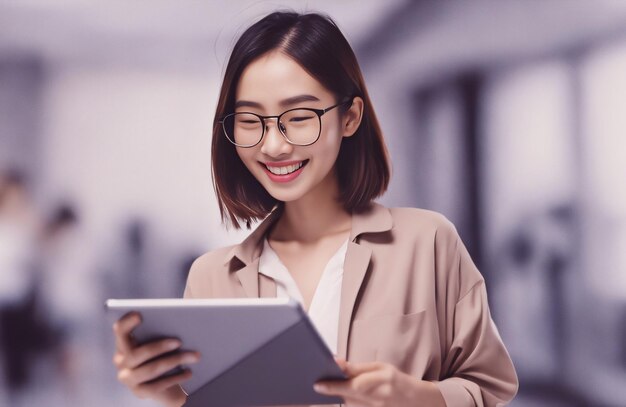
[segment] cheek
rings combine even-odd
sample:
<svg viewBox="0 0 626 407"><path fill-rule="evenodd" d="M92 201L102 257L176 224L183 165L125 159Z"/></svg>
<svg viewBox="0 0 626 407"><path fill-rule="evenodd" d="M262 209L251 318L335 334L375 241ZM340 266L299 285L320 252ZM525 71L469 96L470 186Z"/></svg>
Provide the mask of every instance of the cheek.
<svg viewBox="0 0 626 407"><path fill-rule="evenodd" d="M319 154L322 154L330 159L330 158L334 159L338 154L343 138L337 128L327 129L326 133L324 129L319 141L318 140Z"/></svg>
<svg viewBox="0 0 626 407"><path fill-rule="evenodd" d="M236 147L237 154L241 160L248 169L250 169L254 161L252 157L253 155L251 151L250 150L252 149L247 149Z"/></svg>
<svg viewBox="0 0 626 407"><path fill-rule="evenodd" d="M248 151L254 149L249 149L237 148L237 154L239 158L243 163L250 173L256 178L259 178L257 173L260 169L255 158L254 151Z"/></svg>

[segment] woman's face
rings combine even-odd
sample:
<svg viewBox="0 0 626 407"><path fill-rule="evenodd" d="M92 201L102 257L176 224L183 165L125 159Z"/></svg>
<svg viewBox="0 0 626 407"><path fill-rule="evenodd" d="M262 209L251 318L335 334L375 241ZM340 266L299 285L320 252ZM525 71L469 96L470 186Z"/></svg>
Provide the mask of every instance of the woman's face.
<svg viewBox="0 0 626 407"><path fill-rule="evenodd" d="M333 170L343 137L348 136L355 132L343 124L338 107L324 114L321 118L321 131L319 139L313 145L297 146L288 143L278 129L276 119L265 119L266 129L262 141L254 147L247 148L237 147L238 155L252 174L275 199L285 202L296 201L316 189L334 191L335 188L323 188L336 185L336 177ZM271 52L254 61L244 69L236 91L236 112L250 112L265 116L276 116L289 109L302 107L320 109L328 108L337 102L333 94L292 59L280 52Z"/></svg>

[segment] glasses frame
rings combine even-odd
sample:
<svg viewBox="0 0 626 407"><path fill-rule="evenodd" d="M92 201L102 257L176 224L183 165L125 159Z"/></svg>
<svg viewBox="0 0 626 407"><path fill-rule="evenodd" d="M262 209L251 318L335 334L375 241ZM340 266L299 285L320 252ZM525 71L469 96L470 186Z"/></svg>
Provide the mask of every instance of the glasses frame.
<svg viewBox="0 0 626 407"><path fill-rule="evenodd" d="M330 110L348 103L352 103L352 98L333 105L324 109L306 108L305 107L293 108L285 111L278 115L265 116L250 112L234 112L222 117L218 122L222 127L223 132L228 141L237 147L246 148L251 148L261 143L266 133L266 119L276 119L277 128L287 143L296 146L308 146L317 142L320 138L322 127L321 117ZM311 143L301 144L292 142L284 132L280 125L280 120L283 115L296 110L305 110L310 111L316 114L319 122L319 129L317 137ZM259 118L262 124L262 135L256 143L252 144L240 144L231 139L225 127L225 122L228 118L236 115L237 114L250 114Z"/></svg>

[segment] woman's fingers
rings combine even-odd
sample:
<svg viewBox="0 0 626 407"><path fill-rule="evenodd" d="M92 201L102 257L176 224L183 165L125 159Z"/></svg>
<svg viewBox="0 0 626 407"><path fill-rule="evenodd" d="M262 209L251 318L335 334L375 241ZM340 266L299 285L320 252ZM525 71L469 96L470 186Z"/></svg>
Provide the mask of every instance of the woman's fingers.
<svg viewBox="0 0 626 407"><path fill-rule="evenodd" d="M343 360L338 360L338 363L350 378L344 381L328 381L318 382L315 386L315 390L323 394L336 395L344 399L345 403L348 407L368 405L373 401L380 400L386 400L391 396L394 371L390 369L384 364L379 362L356 364L347 362Z"/></svg>
<svg viewBox="0 0 626 407"><path fill-rule="evenodd" d="M196 352L174 352L181 347L181 342L177 339L172 338L155 341L138 346L133 337L132 332L141 322L140 314L133 312L124 316L113 324L113 330L115 335L116 351L113 357L113 361L118 371L118 380L129 388L139 397L165 401L169 403L175 401L180 405L187 397L178 385L191 377L191 371L187 369L162 377L163 375L184 364L191 364L198 361L200 355Z"/></svg>
<svg viewBox="0 0 626 407"><path fill-rule="evenodd" d="M379 362L375 362L363 363L356 364L348 362L344 358L335 357L335 361L344 372L350 377L356 376L364 373L381 369L383 366L383 364Z"/></svg>
<svg viewBox="0 0 626 407"><path fill-rule="evenodd" d="M152 381L165 373L181 365L196 363L199 359L199 354L196 352L181 352L159 358L134 368L123 368L118 371L118 380L130 387L134 387Z"/></svg>
<svg viewBox="0 0 626 407"><path fill-rule="evenodd" d="M148 343L144 345L136 347L129 351L123 361L122 366L129 368L135 368L147 362L148 361L166 353L171 352L179 348L183 344L177 339L166 339Z"/></svg>
<svg viewBox="0 0 626 407"><path fill-rule="evenodd" d="M141 322L141 318L139 314L134 312L126 315L121 318L113 324L113 330L115 334L116 347L119 352L125 352L129 351L132 347L132 343L130 334L134 328L136 328Z"/></svg>
<svg viewBox="0 0 626 407"><path fill-rule="evenodd" d="M156 381L140 384L131 389L136 395L142 398L147 398L167 390L186 381L192 377L192 373L189 369L185 369L180 373L170 376L164 378Z"/></svg>

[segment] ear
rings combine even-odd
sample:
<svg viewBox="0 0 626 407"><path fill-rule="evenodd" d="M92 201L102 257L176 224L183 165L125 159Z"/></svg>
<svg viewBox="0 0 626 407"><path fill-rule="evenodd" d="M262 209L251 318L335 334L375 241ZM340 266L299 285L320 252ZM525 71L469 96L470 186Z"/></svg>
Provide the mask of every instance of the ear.
<svg viewBox="0 0 626 407"><path fill-rule="evenodd" d="M343 114L342 119L342 123L343 137L351 137L356 132L360 125L362 119L364 103L361 97L353 97L352 104L348 110Z"/></svg>

